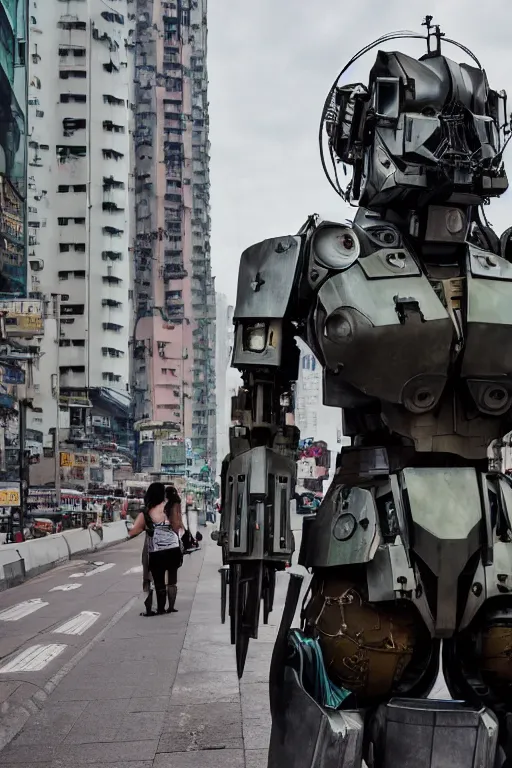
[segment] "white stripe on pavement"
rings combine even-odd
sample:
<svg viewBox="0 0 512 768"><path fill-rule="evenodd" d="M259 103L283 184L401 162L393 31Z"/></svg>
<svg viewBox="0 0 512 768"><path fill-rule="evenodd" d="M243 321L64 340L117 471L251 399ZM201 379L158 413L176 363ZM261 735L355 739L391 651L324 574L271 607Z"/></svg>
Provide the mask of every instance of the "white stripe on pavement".
<svg viewBox="0 0 512 768"><path fill-rule="evenodd" d="M55 587L50 590L50 592L59 591L69 591L77 589L81 587L82 585L78 583L72 583L70 584L60 585Z"/></svg>
<svg viewBox="0 0 512 768"><path fill-rule="evenodd" d="M123 575L127 575L136 574L142 573L143 569L143 565L141 565L133 567L124 573Z"/></svg>
<svg viewBox="0 0 512 768"><path fill-rule="evenodd" d="M89 577L93 575L98 573L103 572L111 568L116 564L112 563L108 563L106 564L102 564L85 574L85 577Z"/></svg>
<svg viewBox="0 0 512 768"><path fill-rule="evenodd" d="M86 574L83 572L78 572L80 573L75 573L70 575L69 578L80 578L85 576Z"/></svg>
<svg viewBox="0 0 512 768"><path fill-rule="evenodd" d="M53 630L54 635L58 633L72 635L83 635L96 621L100 617L100 613L85 611Z"/></svg>
<svg viewBox="0 0 512 768"><path fill-rule="evenodd" d="M23 651L0 669L0 673L29 672L42 670L66 648L66 645L52 644L47 645L35 645L30 647Z"/></svg>
<svg viewBox="0 0 512 768"><path fill-rule="evenodd" d="M0 612L0 621L16 621L25 617L38 610L43 607L48 605L48 603L44 602L40 599L33 599L21 603Z"/></svg>

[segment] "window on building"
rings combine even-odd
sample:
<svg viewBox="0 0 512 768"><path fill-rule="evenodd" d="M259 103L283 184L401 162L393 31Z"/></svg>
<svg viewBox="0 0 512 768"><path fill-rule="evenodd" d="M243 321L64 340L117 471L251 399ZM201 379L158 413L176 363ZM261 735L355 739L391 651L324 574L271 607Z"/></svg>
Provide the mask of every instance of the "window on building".
<svg viewBox="0 0 512 768"><path fill-rule="evenodd" d="M61 226L66 226L71 223L72 224L85 225L85 217L58 217L58 224Z"/></svg>
<svg viewBox="0 0 512 768"><path fill-rule="evenodd" d="M122 260L122 252L110 251L102 251L102 260L106 261L109 260L111 261Z"/></svg>
<svg viewBox="0 0 512 768"><path fill-rule="evenodd" d="M177 376L176 375L176 368L161 368L161 373L165 375Z"/></svg>
<svg viewBox="0 0 512 768"><path fill-rule="evenodd" d="M109 73L120 72L119 67L118 67L114 64L112 60L108 61L110 62L104 63L103 64L103 70Z"/></svg>
<svg viewBox="0 0 512 768"><path fill-rule="evenodd" d="M66 367L61 367L59 368L60 374L64 376L69 373L85 373L85 366L64 366Z"/></svg>
<svg viewBox="0 0 512 768"><path fill-rule="evenodd" d="M57 145L56 150L57 156L60 163L85 158L87 154L87 150L86 146L80 145L73 146L69 145Z"/></svg>
<svg viewBox="0 0 512 768"><path fill-rule="evenodd" d="M103 100L105 104L121 106L125 106L125 100L116 97L108 94L104 94L103 96Z"/></svg>
<svg viewBox="0 0 512 768"><path fill-rule="evenodd" d="M101 15L106 21L123 25L124 23L124 16L116 12L106 11L102 11Z"/></svg>
<svg viewBox="0 0 512 768"><path fill-rule="evenodd" d="M86 22L82 21L59 21L57 25L59 29L70 30L77 30L86 31Z"/></svg>
<svg viewBox="0 0 512 768"><path fill-rule="evenodd" d="M119 237L123 234L123 231L124 230L109 226L106 226L102 228L102 230L103 234L112 236Z"/></svg>
<svg viewBox="0 0 512 768"><path fill-rule="evenodd" d="M122 283L122 279L114 276L112 275L107 275L102 277L102 282L105 284L115 285L119 285Z"/></svg>
<svg viewBox="0 0 512 768"><path fill-rule="evenodd" d="M60 193L66 193L70 191L70 190L76 193L86 193L86 184L77 184L75 185L58 185L57 192Z"/></svg>
<svg viewBox="0 0 512 768"><path fill-rule="evenodd" d="M116 203L109 201L104 201L102 204L102 211L114 214L112 213L119 213L124 212L124 208L119 207Z"/></svg>
<svg viewBox="0 0 512 768"><path fill-rule="evenodd" d="M122 302L108 298L102 300L102 306L112 308L121 308L122 306Z"/></svg>
<svg viewBox="0 0 512 768"><path fill-rule="evenodd" d="M74 315L84 315L84 304L61 304L61 316ZM72 275L75 273L71 272L70 274Z"/></svg>
<svg viewBox="0 0 512 768"><path fill-rule="evenodd" d="M59 79L84 79L88 76L86 70L60 70L59 75Z"/></svg>
<svg viewBox="0 0 512 768"><path fill-rule="evenodd" d="M104 120L103 123L103 130L109 132L124 134L125 132L125 128L123 125L119 125L114 123L110 120Z"/></svg>
<svg viewBox="0 0 512 768"><path fill-rule="evenodd" d="M109 177L103 177L103 190L106 191L113 189L124 189L126 184L122 181L115 180L113 176Z"/></svg>
<svg viewBox="0 0 512 768"><path fill-rule="evenodd" d="M104 159L112 159L116 161L124 157L123 153L118 152L112 149L104 149L103 148L102 153Z"/></svg>
<svg viewBox="0 0 512 768"><path fill-rule="evenodd" d="M109 322L106 322L102 323L103 330L110 330L108 331L118 332L122 330L123 326L121 325Z"/></svg>
<svg viewBox="0 0 512 768"><path fill-rule="evenodd" d="M64 136L72 136L74 132L78 130L82 130L86 129L86 118L63 118L63 130Z"/></svg>
<svg viewBox="0 0 512 768"><path fill-rule="evenodd" d="M85 47L73 46L75 47L59 46L59 56L63 57L72 56L76 58L82 57L86 57L86 51Z"/></svg>
<svg viewBox="0 0 512 768"><path fill-rule="evenodd" d="M59 344L60 347L85 347L85 339L60 339Z"/></svg>
<svg viewBox="0 0 512 768"><path fill-rule="evenodd" d="M60 103L86 103L87 97L86 99L86 94L72 94L66 93L68 94L60 94Z"/></svg>

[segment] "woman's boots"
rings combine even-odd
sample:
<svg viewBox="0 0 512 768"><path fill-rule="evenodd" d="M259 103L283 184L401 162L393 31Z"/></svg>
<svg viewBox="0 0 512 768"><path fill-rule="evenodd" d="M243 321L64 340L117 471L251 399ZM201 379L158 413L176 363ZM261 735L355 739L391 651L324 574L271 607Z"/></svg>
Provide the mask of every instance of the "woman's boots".
<svg viewBox="0 0 512 768"><path fill-rule="evenodd" d="M175 609L175 605L177 594L177 585L168 585L167 588L168 604L167 613L177 612L177 609Z"/></svg>

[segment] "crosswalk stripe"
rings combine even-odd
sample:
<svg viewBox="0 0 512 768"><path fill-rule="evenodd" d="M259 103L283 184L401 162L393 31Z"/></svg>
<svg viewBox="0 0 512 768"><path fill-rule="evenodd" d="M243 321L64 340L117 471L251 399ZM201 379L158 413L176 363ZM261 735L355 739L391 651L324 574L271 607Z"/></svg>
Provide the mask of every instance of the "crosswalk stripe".
<svg viewBox="0 0 512 768"><path fill-rule="evenodd" d="M99 565L89 572L85 574L85 577L89 577L98 573L103 572L111 568L116 564L113 563L106 563L108 564L103 564Z"/></svg>
<svg viewBox="0 0 512 768"><path fill-rule="evenodd" d="M60 585L55 587L50 590L50 592L59 591L69 591L77 589L81 587L82 585L78 583L69 583L71 584Z"/></svg>
<svg viewBox="0 0 512 768"><path fill-rule="evenodd" d="M35 671L39 671L43 669L64 650L68 646L57 644L50 644L48 645L35 645L26 649L2 667L0 669L0 673L28 672Z"/></svg>
<svg viewBox="0 0 512 768"><path fill-rule="evenodd" d="M79 572L70 575L69 578L80 578L85 576L86 574L83 572Z"/></svg>
<svg viewBox="0 0 512 768"><path fill-rule="evenodd" d="M27 616L43 607L48 605L48 603L44 602L40 599L33 599L21 603L0 612L0 621L17 621Z"/></svg>
<svg viewBox="0 0 512 768"><path fill-rule="evenodd" d="M100 616L100 613L84 611L52 631L55 634L82 635L93 625Z"/></svg>
<svg viewBox="0 0 512 768"><path fill-rule="evenodd" d="M135 566L131 568L122 575L126 575L137 574L142 573L143 569L143 565L138 565L140 566Z"/></svg>

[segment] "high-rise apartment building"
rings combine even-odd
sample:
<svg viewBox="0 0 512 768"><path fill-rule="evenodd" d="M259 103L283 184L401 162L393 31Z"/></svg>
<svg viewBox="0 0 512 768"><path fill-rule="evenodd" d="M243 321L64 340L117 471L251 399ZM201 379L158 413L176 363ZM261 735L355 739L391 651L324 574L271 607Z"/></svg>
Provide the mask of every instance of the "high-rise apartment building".
<svg viewBox="0 0 512 768"><path fill-rule="evenodd" d="M132 257L134 185L132 148L135 29L135 2L126 0L107 3L102 0L29 0L28 187L28 296L46 300L48 316L36 384L39 390L38 407L29 417L43 436L44 447L51 447L57 414L60 410L61 440L80 445L91 438L92 402L115 401L129 418L130 360L129 347L133 316Z"/></svg>
<svg viewBox="0 0 512 768"><path fill-rule="evenodd" d="M27 27L26 4L21 0L1 0L0 5L0 297L10 298L26 296L26 173L27 111Z"/></svg>
<svg viewBox="0 0 512 768"><path fill-rule="evenodd" d="M238 378L234 369L230 368L234 337L233 313L234 309L229 303L225 295L218 293L216 297L216 331L217 335L216 354L216 386L217 418L217 469L220 470L221 464L229 450L229 429L231 417L231 389L236 387L236 382L231 386L232 380Z"/></svg>
<svg viewBox="0 0 512 768"><path fill-rule="evenodd" d="M134 248L136 316L134 332L133 389L139 468L156 476L183 475L203 480L214 471L216 452L215 415L215 293L210 260L209 153L206 52L207 47L206 0L137 0L135 81L136 121L134 134L136 186L136 234Z"/></svg>

